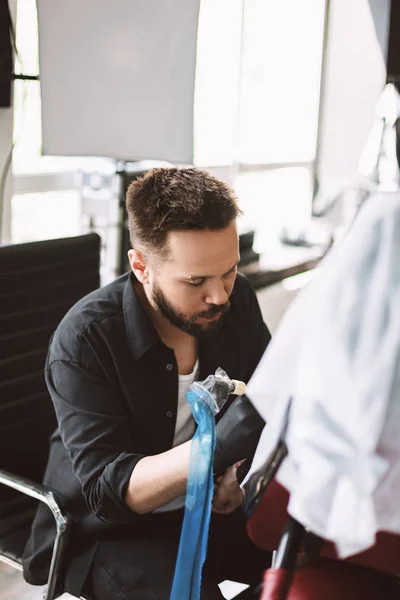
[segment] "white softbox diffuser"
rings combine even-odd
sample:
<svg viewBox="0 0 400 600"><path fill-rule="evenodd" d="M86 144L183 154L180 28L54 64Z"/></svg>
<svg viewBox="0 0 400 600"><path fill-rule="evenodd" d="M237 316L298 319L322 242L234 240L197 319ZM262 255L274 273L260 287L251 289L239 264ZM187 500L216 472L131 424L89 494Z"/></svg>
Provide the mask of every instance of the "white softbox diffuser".
<svg viewBox="0 0 400 600"><path fill-rule="evenodd" d="M180 163L193 163L193 108L199 0L56 0L38 0L39 45L42 112L43 153L48 155L103 156L126 160L154 159Z"/></svg>

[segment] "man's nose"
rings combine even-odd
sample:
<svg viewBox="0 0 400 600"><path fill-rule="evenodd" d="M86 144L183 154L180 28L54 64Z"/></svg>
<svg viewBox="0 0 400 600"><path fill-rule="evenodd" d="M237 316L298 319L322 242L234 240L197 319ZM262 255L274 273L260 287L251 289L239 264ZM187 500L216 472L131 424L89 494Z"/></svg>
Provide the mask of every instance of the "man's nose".
<svg viewBox="0 0 400 600"><path fill-rule="evenodd" d="M228 298L228 292L224 285L223 281L219 280L211 282L207 288L207 294L205 300L206 304L213 304L218 306L222 306L227 302Z"/></svg>

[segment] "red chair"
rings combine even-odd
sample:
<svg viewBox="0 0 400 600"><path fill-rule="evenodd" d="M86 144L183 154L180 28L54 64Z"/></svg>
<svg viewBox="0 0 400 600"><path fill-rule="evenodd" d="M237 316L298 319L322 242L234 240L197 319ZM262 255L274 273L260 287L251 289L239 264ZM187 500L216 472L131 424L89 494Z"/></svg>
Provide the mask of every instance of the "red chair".
<svg viewBox="0 0 400 600"><path fill-rule="evenodd" d="M248 522L248 535L256 545L267 550L278 550L273 568L266 570L261 599L266 600L400 600L400 536L383 533L378 534L376 544L366 551L345 560L339 560L334 545L320 540L313 549L307 548L307 535L301 525L288 517L287 510L289 493L273 479L268 486L256 509ZM299 568L295 565L302 562L304 555L299 554L302 544L306 551L306 559L311 563ZM310 536L314 541L320 539Z"/></svg>

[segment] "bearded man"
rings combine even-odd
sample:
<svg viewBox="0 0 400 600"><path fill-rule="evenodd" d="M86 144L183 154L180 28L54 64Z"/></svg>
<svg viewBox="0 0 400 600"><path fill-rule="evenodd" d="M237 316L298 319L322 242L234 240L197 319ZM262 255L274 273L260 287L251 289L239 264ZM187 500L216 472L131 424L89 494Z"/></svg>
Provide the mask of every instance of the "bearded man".
<svg viewBox="0 0 400 600"><path fill-rule="evenodd" d="M229 187L206 172L192 168L162 168L151 171L130 185L126 199L132 248L128 253L131 271L80 300L66 315L52 337L45 369L46 379L59 425L51 440L51 449L44 482L59 493L73 521L63 579L64 591L96 600L169 598L183 517L190 450L195 424L185 395L194 380L203 380L220 366L230 377L248 382L271 338L248 280L236 272L240 257L236 222L240 212L235 195ZM202 598L213 600L222 597L217 584L226 578L250 584L258 582L269 561L265 553L255 548L246 536L244 519L239 508L242 497L236 478L237 462L247 458L256 446L263 424L252 408L243 419L244 402L232 398L219 416L214 467L217 476L207 555L202 581ZM43 506L39 507L25 552L24 576L31 584L44 584L47 579L54 535L50 512Z"/></svg>

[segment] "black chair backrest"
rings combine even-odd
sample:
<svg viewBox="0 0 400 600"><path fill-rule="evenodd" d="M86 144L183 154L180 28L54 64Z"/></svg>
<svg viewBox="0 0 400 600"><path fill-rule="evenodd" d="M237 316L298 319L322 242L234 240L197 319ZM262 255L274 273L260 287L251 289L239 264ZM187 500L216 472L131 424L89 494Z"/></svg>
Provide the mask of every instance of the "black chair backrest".
<svg viewBox="0 0 400 600"><path fill-rule="evenodd" d="M5 246L0 247L0 467L15 474L24 476L36 482L41 482L49 452L49 438L56 426L55 413L44 381L44 366L50 338L63 316L76 301L99 286L100 238L96 233L76 237ZM0 485L0 512L4 517L19 493Z"/></svg>

